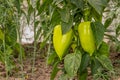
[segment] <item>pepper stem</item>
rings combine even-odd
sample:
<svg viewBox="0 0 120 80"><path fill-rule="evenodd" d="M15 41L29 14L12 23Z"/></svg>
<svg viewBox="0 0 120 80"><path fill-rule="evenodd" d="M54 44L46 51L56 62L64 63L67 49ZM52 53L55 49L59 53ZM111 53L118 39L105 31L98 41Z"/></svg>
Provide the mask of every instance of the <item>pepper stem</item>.
<svg viewBox="0 0 120 80"><path fill-rule="evenodd" d="M84 21L89 21L90 19L90 7L87 2L86 0L85 3L85 4L83 12L83 17Z"/></svg>

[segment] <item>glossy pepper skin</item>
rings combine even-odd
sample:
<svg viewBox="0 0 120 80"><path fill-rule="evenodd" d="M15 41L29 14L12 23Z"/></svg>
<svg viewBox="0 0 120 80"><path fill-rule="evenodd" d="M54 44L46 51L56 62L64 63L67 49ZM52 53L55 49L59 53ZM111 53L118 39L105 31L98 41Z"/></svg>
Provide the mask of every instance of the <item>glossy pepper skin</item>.
<svg viewBox="0 0 120 80"><path fill-rule="evenodd" d="M93 34L90 23L89 21L85 22L81 22L78 27L78 31L81 45L84 51L88 52L90 55L91 57L92 55L95 50L95 42Z"/></svg>
<svg viewBox="0 0 120 80"><path fill-rule="evenodd" d="M61 60L66 51L71 43L73 35L73 32L71 28L69 31L62 35L62 32L61 25L56 25L53 32L53 45L58 56L59 56L60 60Z"/></svg>

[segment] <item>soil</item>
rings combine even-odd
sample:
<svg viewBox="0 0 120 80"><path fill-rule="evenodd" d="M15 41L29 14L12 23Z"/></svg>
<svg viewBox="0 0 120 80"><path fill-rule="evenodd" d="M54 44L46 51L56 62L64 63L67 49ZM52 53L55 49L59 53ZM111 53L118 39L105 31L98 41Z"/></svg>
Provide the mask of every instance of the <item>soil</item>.
<svg viewBox="0 0 120 80"><path fill-rule="evenodd" d="M46 60L44 56L45 56L44 54L40 54L41 52L38 54L36 56L34 68L33 70L32 65L32 60L33 58L28 54L33 50L32 46L30 49L30 47L28 48L27 46L26 51L26 53L28 53L26 58L24 59L23 64L23 69L21 72L21 66L18 61L18 59L17 57L15 61L16 63L16 68L14 70L13 69L9 75L8 80L50 80L50 75L52 70L52 66L51 65L47 65L46 62ZM120 80L120 53L111 53L111 54L110 58L113 64L114 68L116 72L116 75L112 77L114 78L111 80ZM0 64L0 80L6 80L7 78L6 79L5 65L1 63ZM62 73L60 72L56 75L59 75L54 79L57 80L58 80L58 76ZM90 77L89 75L88 80L92 80L91 75ZM24 79L22 78L23 76L24 78Z"/></svg>

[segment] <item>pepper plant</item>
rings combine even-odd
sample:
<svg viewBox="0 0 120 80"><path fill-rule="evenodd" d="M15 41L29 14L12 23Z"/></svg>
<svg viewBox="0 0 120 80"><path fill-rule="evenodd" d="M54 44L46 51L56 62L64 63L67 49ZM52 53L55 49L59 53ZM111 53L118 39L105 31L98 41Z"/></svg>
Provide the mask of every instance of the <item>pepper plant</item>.
<svg viewBox="0 0 120 80"><path fill-rule="evenodd" d="M91 76L93 76L93 79L101 79L108 80L111 76L107 74L109 73L113 73L114 72L112 64L109 58L110 53L109 51L109 47L106 42L103 41L104 35L106 29L110 23L108 21L102 22L103 20L103 13L109 2L109 0L42 0L40 3L39 0L38 0L37 5L37 9L38 13L41 17L41 21L40 21L42 26L47 26L49 31L53 30L53 36L48 37L51 42L53 42L53 47L50 52L49 50L48 60L48 64L52 64L53 65L53 69L51 75L51 80L55 80L54 79L59 71L62 71L61 75L59 76L59 80L69 80L73 79L82 80L86 80L89 73L87 72L91 71ZM59 65L63 65L63 67L59 67Z"/></svg>
<svg viewBox="0 0 120 80"><path fill-rule="evenodd" d="M16 13L17 11L15 10L14 1L16 0L7 0L9 1L0 0L0 62L2 62L5 66L6 76L6 80L8 79L9 75L10 73L11 75L11 70L16 68L14 59L16 59L14 58L20 56L20 52L23 52L21 53L22 57L25 57L24 49L22 47L17 41L17 36L18 38L17 33L18 21ZM21 46L21 50L19 49Z"/></svg>

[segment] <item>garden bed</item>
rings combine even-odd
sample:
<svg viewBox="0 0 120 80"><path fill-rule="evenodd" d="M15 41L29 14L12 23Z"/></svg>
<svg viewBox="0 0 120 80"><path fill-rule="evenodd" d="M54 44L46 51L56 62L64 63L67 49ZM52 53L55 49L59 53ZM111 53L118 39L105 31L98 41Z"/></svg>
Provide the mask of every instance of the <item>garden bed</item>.
<svg viewBox="0 0 120 80"><path fill-rule="evenodd" d="M32 72L32 58L33 60L32 56L29 55L32 55L33 50L34 49L30 48L30 44L28 49L28 47L25 47L25 50L27 55L25 59L23 61L23 65L24 63L23 67L23 71L21 71L20 65L21 67L20 62L19 64L17 59L18 59L17 57L15 61L16 65L16 68L13 70L11 72L9 76L9 79L7 80L20 80L24 79L20 77L23 76L25 80L50 80L51 70L52 72L52 66L46 64L46 57L44 56L47 56L43 53L45 53L44 49L42 52L38 53L37 53L34 67L33 71L33 75ZM110 56L110 58L113 64L115 71L115 75L111 76L114 78L111 80L120 80L120 53L114 53L112 52ZM0 80L5 80L6 78L5 67L1 62L0 64ZM92 78L89 74L88 80L92 80ZM58 76L61 74L59 72L58 75L56 78L56 80L58 80Z"/></svg>

